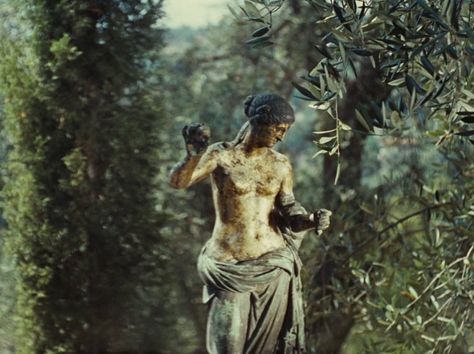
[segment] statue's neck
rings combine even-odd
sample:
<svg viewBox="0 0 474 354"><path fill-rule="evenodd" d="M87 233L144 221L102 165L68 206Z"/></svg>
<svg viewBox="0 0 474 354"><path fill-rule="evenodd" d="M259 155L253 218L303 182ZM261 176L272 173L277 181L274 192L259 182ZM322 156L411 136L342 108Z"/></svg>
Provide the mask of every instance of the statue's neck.
<svg viewBox="0 0 474 354"><path fill-rule="evenodd" d="M259 156L264 154L270 149L266 146L260 146L257 140L252 138L252 134L248 134L242 143L242 149L244 153L248 156Z"/></svg>

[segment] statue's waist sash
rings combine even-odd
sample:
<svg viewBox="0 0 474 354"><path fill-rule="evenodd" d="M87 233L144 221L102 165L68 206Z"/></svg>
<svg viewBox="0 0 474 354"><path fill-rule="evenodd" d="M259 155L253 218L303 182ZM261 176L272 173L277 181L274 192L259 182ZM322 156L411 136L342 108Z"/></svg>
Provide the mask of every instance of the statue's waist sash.
<svg viewBox="0 0 474 354"><path fill-rule="evenodd" d="M260 286L270 283L278 277L282 270L293 276L298 276L300 268L300 261L297 253L293 252L290 247L281 248L265 254L255 259L242 261L236 263L224 262L213 259L206 254L206 247L204 247L198 259L198 271L204 283L209 290L213 289L234 292L244 292L251 291Z"/></svg>

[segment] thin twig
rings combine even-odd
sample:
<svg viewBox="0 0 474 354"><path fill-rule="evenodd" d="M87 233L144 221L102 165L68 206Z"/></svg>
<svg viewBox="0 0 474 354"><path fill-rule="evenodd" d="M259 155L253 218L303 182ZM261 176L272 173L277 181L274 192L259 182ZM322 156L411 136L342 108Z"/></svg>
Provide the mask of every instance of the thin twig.
<svg viewBox="0 0 474 354"><path fill-rule="evenodd" d="M415 304L419 302L421 298L423 298L431 288L447 270L451 269L452 267L461 262L463 262L470 257L471 252L474 250L474 244L468 251L466 255L462 257L457 259L449 264L446 268L442 269L431 281L428 285L419 296L408 305L407 304L406 310L404 314L405 314L413 308Z"/></svg>
<svg viewBox="0 0 474 354"><path fill-rule="evenodd" d="M446 306L452 302L454 298L450 297L442 304L444 305L440 306L436 313L431 317L423 323L423 328L425 328L427 324L431 323L434 320L439 316Z"/></svg>
<svg viewBox="0 0 474 354"><path fill-rule="evenodd" d="M407 215L397 221L390 224L380 231L373 236L367 239L360 244L358 246L355 250L348 255L346 259L343 263L344 264L353 256L358 253L366 247L370 243L378 238L383 234L402 223L411 218L419 215L429 210L437 209L451 204L451 202L444 203L429 206L417 211Z"/></svg>

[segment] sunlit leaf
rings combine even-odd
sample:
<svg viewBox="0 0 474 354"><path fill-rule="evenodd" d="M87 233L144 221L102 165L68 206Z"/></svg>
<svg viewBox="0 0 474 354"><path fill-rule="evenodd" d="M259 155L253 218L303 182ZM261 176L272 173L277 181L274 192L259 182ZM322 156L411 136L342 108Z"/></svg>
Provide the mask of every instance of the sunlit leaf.
<svg viewBox="0 0 474 354"><path fill-rule="evenodd" d="M335 178L334 183L334 185L338 185L337 184L339 180L341 171L341 166L339 162L337 165Z"/></svg>
<svg viewBox="0 0 474 354"><path fill-rule="evenodd" d="M251 1L247 0L245 2L245 8L246 12L249 16L250 17L257 18L261 17L259 9L251 2Z"/></svg>
<svg viewBox="0 0 474 354"><path fill-rule="evenodd" d="M320 150L311 157L314 158L315 158L320 155L326 154L329 152L326 150Z"/></svg>
<svg viewBox="0 0 474 354"><path fill-rule="evenodd" d="M319 139L319 144L322 144L323 145L336 139L338 137L334 136L329 136L331 137L323 137Z"/></svg>
<svg viewBox="0 0 474 354"><path fill-rule="evenodd" d="M339 124L342 130L349 131L353 129L348 125L340 121L339 120Z"/></svg>
<svg viewBox="0 0 474 354"><path fill-rule="evenodd" d="M348 35L341 31L334 29L330 31L338 40L346 42L351 42L352 40L352 38Z"/></svg>
<svg viewBox="0 0 474 354"><path fill-rule="evenodd" d="M336 130L336 128L333 129L321 131L315 131L312 133L318 135L330 133L331 132L335 132Z"/></svg>
<svg viewBox="0 0 474 354"><path fill-rule="evenodd" d="M397 79L389 82L388 85L393 86L401 86L406 81L405 78L399 78L401 79Z"/></svg>

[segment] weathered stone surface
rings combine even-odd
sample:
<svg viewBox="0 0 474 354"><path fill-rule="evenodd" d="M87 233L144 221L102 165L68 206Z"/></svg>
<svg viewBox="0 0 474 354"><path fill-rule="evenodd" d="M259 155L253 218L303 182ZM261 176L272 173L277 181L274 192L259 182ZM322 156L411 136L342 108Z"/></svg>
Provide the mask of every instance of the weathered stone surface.
<svg viewBox="0 0 474 354"><path fill-rule="evenodd" d="M330 212L322 209L310 214L297 203L293 195L293 179L291 165L287 157L271 148L283 139L294 120L293 110L284 99L276 95L263 94L249 97L245 103L245 112L249 119L232 142L208 145L210 129L198 123L183 128L187 157L171 170L171 185L176 188L185 188L210 176L216 216L215 226L211 237L204 247L198 262L199 272L205 284L205 301L210 303L207 336L208 351L212 354L304 353L303 313L301 295L301 284L299 276L300 262L297 251L304 231L310 229L320 231L328 228Z"/></svg>

